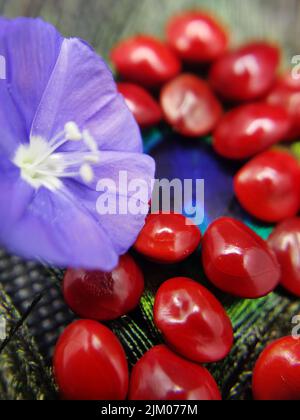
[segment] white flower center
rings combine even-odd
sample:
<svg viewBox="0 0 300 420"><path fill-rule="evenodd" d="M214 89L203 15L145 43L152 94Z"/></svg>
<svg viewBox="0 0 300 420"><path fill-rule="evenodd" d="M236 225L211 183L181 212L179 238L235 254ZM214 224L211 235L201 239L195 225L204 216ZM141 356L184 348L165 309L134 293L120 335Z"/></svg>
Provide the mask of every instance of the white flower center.
<svg viewBox="0 0 300 420"><path fill-rule="evenodd" d="M65 126L63 131L57 135L49 142L41 137L32 136L28 145L20 145L13 160L14 164L21 169L21 177L32 186L37 189L43 186L53 191L63 187L62 178L75 178L79 177L86 183L91 183L95 175L91 164L97 164L99 161L99 152L96 142L87 130L80 131L75 122L68 122ZM83 142L86 150L71 152L59 152L58 149L68 142Z"/></svg>

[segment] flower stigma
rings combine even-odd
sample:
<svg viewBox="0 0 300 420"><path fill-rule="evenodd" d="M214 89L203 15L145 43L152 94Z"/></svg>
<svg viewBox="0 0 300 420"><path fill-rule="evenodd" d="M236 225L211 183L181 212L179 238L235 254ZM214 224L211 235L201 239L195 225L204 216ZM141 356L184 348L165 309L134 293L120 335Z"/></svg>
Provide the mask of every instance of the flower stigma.
<svg viewBox="0 0 300 420"><path fill-rule="evenodd" d="M63 131L58 134L48 142L43 138L39 136L31 136L28 144L23 144L18 147L13 162L21 171L21 177L33 187L37 189L44 186L52 191L59 189L63 186L62 178L76 178L80 177L84 183L91 183L94 178L94 171L91 165L99 163L99 153L97 144L88 130L81 131L75 122L71 121L66 123ZM60 148L70 142L82 142L84 146L82 150L74 151L59 151Z"/></svg>

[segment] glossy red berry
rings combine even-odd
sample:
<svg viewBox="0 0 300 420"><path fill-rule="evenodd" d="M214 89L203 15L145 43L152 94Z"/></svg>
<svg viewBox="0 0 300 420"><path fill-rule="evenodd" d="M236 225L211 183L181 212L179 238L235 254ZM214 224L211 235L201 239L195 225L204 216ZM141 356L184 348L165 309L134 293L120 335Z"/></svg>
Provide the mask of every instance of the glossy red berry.
<svg viewBox="0 0 300 420"><path fill-rule="evenodd" d="M123 41L114 48L111 54L112 61L120 75L127 80L147 87L154 88L159 87L173 78L180 73L181 68L181 64L179 60L169 47L164 44L160 41L150 36L139 35Z"/></svg>
<svg viewBox="0 0 300 420"><path fill-rule="evenodd" d="M223 98L233 101L248 101L257 99L265 95L272 87L275 81L277 68L279 64L280 58L279 50L275 47L263 42L249 44L235 51L225 54L213 64L210 74L210 80L213 87Z"/></svg>
<svg viewBox="0 0 300 420"><path fill-rule="evenodd" d="M221 400L220 392L214 379L206 369L198 365L188 361L178 356L165 346L161 345L153 348L144 355L134 368L131 377L129 399L132 400L195 400Z"/></svg>
<svg viewBox="0 0 300 420"><path fill-rule="evenodd" d="M269 238L268 242L270 247L276 255L281 267L281 283L288 291L297 296L300 297L300 218L292 218L283 222L277 226Z"/></svg>
<svg viewBox="0 0 300 420"><path fill-rule="evenodd" d="M54 361L54 372L56 381L62 398L69 400L125 400L128 390L128 368L125 353L120 343L114 334L106 327L94 321L86 320L82 320L72 323L62 334L55 348Z"/></svg>
<svg viewBox="0 0 300 420"><path fill-rule="evenodd" d="M290 72L288 74L282 77L271 91L267 98L267 102L271 104L283 106L286 110L288 114L290 119L291 127L289 132L287 136L287 140L292 140L297 139L300 135L300 81L292 78Z"/></svg>
<svg viewBox="0 0 300 420"><path fill-rule="evenodd" d="M155 100L146 90L139 86L131 83L120 83L117 85L119 91L124 97L128 107L133 114L137 122L141 128L148 128L157 124L161 121L163 116L162 111L159 105Z"/></svg>
<svg viewBox="0 0 300 420"><path fill-rule="evenodd" d="M209 87L206 82L195 76L190 74L184 74L179 76L167 84L163 89L161 93L161 104L166 120L176 131L185 136L192 137L197 137L209 134L216 126L223 112L220 104Z"/></svg>
<svg viewBox="0 0 300 420"><path fill-rule="evenodd" d="M265 222L279 222L287 218L293 217L298 213L300 206L300 166L297 160L289 153L281 150L270 150L259 155L244 166L237 174L234 181L236 195L241 205L253 216Z"/></svg>
<svg viewBox="0 0 300 420"><path fill-rule="evenodd" d="M224 157L232 159L245 159L253 156L263 151L273 145L283 140L288 133L290 128L290 122L289 117L285 109L280 106L269 105L264 103L257 103L255 104L245 105L235 109L226 114L221 120L214 133L213 140L214 148L218 154Z"/></svg>
<svg viewBox="0 0 300 420"><path fill-rule="evenodd" d="M178 263L189 257L196 249L199 245L201 240L201 233L198 227L182 215L173 213L171 214L151 214L146 218L146 223L139 236L134 246L136 251L152 261L165 264Z"/></svg>
<svg viewBox="0 0 300 420"><path fill-rule="evenodd" d="M268 246L266 242L260 238L257 234L241 222L227 217L223 217L211 224L205 234L203 239L202 252L203 264L205 272L209 280L217 287L223 291L238 297L251 299L263 297L275 289L280 280L280 267L275 256Z"/></svg>
<svg viewBox="0 0 300 420"><path fill-rule="evenodd" d="M285 337L274 342L264 350L256 364L253 377L253 392L255 400L269 401L284 400L291 400L300 401L300 339L296 339L292 337Z"/></svg>
<svg viewBox="0 0 300 420"><path fill-rule="evenodd" d="M175 278L165 282L159 289L155 298L154 313L154 320L157 327L162 333L164 338L168 345L178 353L184 357L195 362L202 363L216 362L225 358L229 353L233 344L233 331L231 322L223 307L215 297L206 289L198 283L188 278Z"/></svg>
<svg viewBox="0 0 300 420"><path fill-rule="evenodd" d="M93 319L101 321L113 320L128 313L135 308L138 304L144 289L144 282L143 275L133 259L130 255L125 255L120 258L119 265L111 273L106 273L99 271L74 270L70 268L65 275L63 285L63 292L66 303L76 314L83 318Z"/></svg>
<svg viewBox="0 0 300 420"><path fill-rule="evenodd" d="M220 57L226 50L228 46L228 37L226 32L220 24L212 17L201 12L193 11L180 14L171 19L167 27L167 35L168 43L182 60L193 63L204 63L213 61Z"/></svg>

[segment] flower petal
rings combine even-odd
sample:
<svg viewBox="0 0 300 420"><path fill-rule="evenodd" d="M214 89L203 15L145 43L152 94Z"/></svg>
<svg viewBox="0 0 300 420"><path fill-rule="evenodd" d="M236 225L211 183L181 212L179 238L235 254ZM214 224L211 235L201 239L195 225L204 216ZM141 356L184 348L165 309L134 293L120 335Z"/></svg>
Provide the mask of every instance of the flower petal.
<svg viewBox="0 0 300 420"><path fill-rule="evenodd" d="M104 61L86 44L77 39L66 39L63 43L56 65L36 115L32 128L32 134L42 136L49 140L56 134L63 130L65 124L70 121L75 121L81 129L88 129L97 142L100 150L115 150L135 152L142 152L142 142L138 127L123 98L118 93L111 73ZM74 142L63 147L64 150L76 150L82 145Z"/></svg>
<svg viewBox="0 0 300 420"><path fill-rule="evenodd" d="M134 243L145 222L145 218L147 214L133 214L129 212L121 215L119 211L115 214L98 215L97 206L97 201L102 193L96 191L98 180L108 179L114 182L116 186L116 201L118 205L121 198L123 197L126 205L133 199L134 191L129 191L125 192L126 188L133 180L140 180L145 182L146 192L146 202L143 203L148 205L152 191L152 180L154 179L155 165L153 160L150 156L132 153L102 152L100 165L95 171L95 180L89 189L79 183L72 181L68 181L66 185L74 196L85 206L93 217L98 220L104 230L111 241L118 255L125 254ZM120 185L124 191L120 191L119 178L120 171L127 173L127 186Z"/></svg>
<svg viewBox="0 0 300 420"><path fill-rule="evenodd" d="M10 21L0 18L0 53L7 58L7 79L0 83L0 98L6 105L0 112L0 133L4 135L0 139L0 190L3 198L0 209L0 242L10 251L28 259L37 259L50 264L108 271L116 266L119 255L125 253L135 240L144 223L145 214L119 214L100 216L96 210L98 195L96 184L87 186L74 179L67 179L62 189L54 193L44 188L35 190L20 177L20 170L11 163L14 151L20 143L29 141L30 135L41 136L50 141L54 135L63 130L66 122L75 121L81 129L86 128L98 143L101 159L99 166L95 169L96 179L109 178L118 182L119 171L127 170L128 180L139 179L146 181L147 193L143 199L146 203L151 193L150 185L154 174L154 161L149 157L141 154L142 142L138 127L124 100L118 93L111 73L105 64L88 45L77 39L63 40L54 28L40 20L20 19ZM82 149L81 142L70 142L62 147L61 151ZM119 187L117 196L127 200L134 197L134 192L122 192Z"/></svg>
<svg viewBox="0 0 300 420"><path fill-rule="evenodd" d="M11 230L17 221L25 214L34 194L34 190L29 185L19 178L17 171L11 171L5 176L1 175L0 180L1 199L0 214L0 239L1 245L4 245L9 238Z"/></svg>
<svg viewBox="0 0 300 420"><path fill-rule="evenodd" d="M5 157L10 160L12 160L17 149L20 143L25 143L29 140L26 132L26 128L23 117L20 113L16 105L13 101L5 84L3 80L0 80L0 103L5 105L0 106L0 156Z"/></svg>
<svg viewBox="0 0 300 420"><path fill-rule="evenodd" d="M1 80L0 83L4 84L16 108L18 109L19 115L23 117L25 126L29 135L33 119L56 63L59 52L63 41L62 37L53 26L39 19L18 18L13 20L0 18L0 54L6 59L6 80ZM10 107L6 111L7 118L11 118L10 111Z"/></svg>
<svg viewBox="0 0 300 420"><path fill-rule="evenodd" d="M9 230L9 234L0 236L2 243L9 251L25 258L37 260L47 264L64 267L71 266L75 268L98 269L110 271L117 265L118 257L109 239L99 224L79 203L75 203L68 195L51 193L45 189L40 189L32 199L27 209ZM7 217L7 212L5 216L2 208L1 216ZM9 211L8 205L5 212Z"/></svg>

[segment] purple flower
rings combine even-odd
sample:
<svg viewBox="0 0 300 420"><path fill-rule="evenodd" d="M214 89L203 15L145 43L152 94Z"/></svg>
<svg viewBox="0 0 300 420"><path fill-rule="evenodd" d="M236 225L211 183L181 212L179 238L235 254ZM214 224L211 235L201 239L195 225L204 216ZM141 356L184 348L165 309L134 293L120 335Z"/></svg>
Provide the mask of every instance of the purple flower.
<svg viewBox="0 0 300 420"><path fill-rule="evenodd" d="M38 259L51 264L109 271L117 265L119 256L125 253L134 242L144 223L145 215L120 214L101 216L97 213L96 205L99 194L96 189L98 180L106 178L117 181L119 171L127 171L129 180L137 178L144 180L150 186L154 173L154 161L142 153L142 143L139 130L123 99L118 93L111 73L101 58L85 43L78 39L65 39L50 25L40 20L19 18L15 20L0 19L0 53L6 60L6 80L0 80L0 243L10 251L28 259Z"/></svg>

